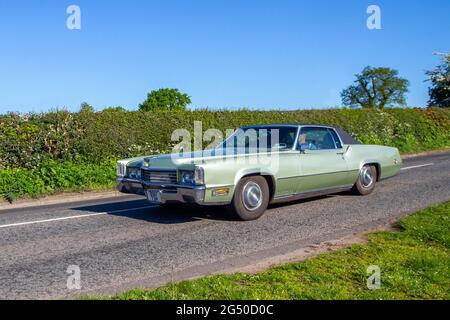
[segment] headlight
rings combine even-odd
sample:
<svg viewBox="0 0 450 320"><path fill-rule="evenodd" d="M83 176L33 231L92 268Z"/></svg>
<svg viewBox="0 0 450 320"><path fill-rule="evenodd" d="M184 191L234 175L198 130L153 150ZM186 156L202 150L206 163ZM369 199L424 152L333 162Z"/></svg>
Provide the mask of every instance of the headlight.
<svg viewBox="0 0 450 320"><path fill-rule="evenodd" d="M130 167L128 168L127 169L127 177L131 179L140 180L141 178L141 170L140 168L136 168Z"/></svg>
<svg viewBox="0 0 450 320"><path fill-rule="evenodd" d="M121 178L125 176L125 167L126 167L124 163L119 161L117 164L117 176Z"/></svg>
<svg viewBox="0 0 450 320"><path fill-rule="evenodd" d="M180 175L181 179L180 180L181 184L195 185L195 175L194 171L188 171L182 170L184 171L180 171Z"/></svg>
<svg viewBox="0 0 450 320"><path fill-rule="evenodd" d="M194 171L190 171L184 170L180 171L180 180L181 184L196 185L200 185L204 184L204 173L203 168L199 167L196 167Z"/></svg>
<svg viewBox="0 0 450 320"><path fill-rule="evenodd" d="M195 183L198 185L203 185L204 183L204 169L201 167L196 167L194 173Z"/></svg>

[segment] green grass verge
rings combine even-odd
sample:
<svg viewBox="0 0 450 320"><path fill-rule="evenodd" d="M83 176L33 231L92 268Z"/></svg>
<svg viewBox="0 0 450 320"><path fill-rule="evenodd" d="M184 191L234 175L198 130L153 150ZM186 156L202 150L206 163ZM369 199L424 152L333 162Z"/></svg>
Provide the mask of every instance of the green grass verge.
<svg viewBox="0 0 450 320"><path fill-rule="evenodd" d="M121 300L136 299L284 299L450 299L450 201L448 203L426 209L400 220L398 224L401 230L397 232L377 232L368 235L370 241L368 244L356 245L330 253L323 254L305 261L272 268L255 274L216 275L169 285L153 290L133 290L112 298ZM367 268L371 265L378 265L381 270L381 289L369 290L367 286Z"/></svg>

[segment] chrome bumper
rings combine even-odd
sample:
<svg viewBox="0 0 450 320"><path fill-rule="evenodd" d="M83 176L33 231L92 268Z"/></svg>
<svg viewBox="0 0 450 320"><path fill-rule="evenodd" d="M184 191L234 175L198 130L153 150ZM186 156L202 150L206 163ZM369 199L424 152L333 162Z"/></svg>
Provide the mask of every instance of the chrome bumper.
<svg viewBox="0 0 450 320"><path fill-rule="evenodd" d="M118 190L123 193L146 195L146 190L157 190L160 195L160 204L171 203L184 203L197 204L201 205L204 204L205 194L205 186L195 186L173 185L165 185L142 182L143 181L124 178L119 178L117 181Z"/></svg>
<svg viewBox="0 0 450 320"><path fill-rule="evenodd" d="M145 195L141 180L136 180L124 178L120 178L118 179L117 180L117 188L119 192L132 194Z"/></svg>
<svg viewBox="0 0 450 320"><path fill-rule="evenodd" d="M194 186L172 185L162 185L150 183L143 182L144 193L145 193L151 190L154 190L159 193L159 200L161 201L155 203L163 204L170 203L177 203L196 204L200 205L204 204L205 196L205 190L206 190L204 186ZM148 201L152 202L151 200Z"/></svg>

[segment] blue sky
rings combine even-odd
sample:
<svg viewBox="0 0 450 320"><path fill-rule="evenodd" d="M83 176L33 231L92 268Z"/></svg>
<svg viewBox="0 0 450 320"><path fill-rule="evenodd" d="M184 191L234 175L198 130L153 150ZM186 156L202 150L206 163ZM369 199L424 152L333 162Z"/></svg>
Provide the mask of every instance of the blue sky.
<svg viewBox="0 0 450 320"><path fill-rule="evenodd" d="M284 109L332 107L340 105L340 91L352 83L354 74L361 71L365 65L393 67L411 82L408 104L412 106L424 106L428 98L424 71L433 68L440 60L431 54L436 51L445 52L450 50L450 1L402 1L356 0L334 1L195 0L173 1L102 0L42 1L0 1L0 114L7 111L38 112L60 107L76 110L84 100L98 109L120 105L134 110L150 90L165 87L176 87L192 96L192 107ZM66 25L66 7L76 3L81 9L81 30L67 30ZM371 3L381 7L382 30L370 30L366 28L367 8Z"/></svg>

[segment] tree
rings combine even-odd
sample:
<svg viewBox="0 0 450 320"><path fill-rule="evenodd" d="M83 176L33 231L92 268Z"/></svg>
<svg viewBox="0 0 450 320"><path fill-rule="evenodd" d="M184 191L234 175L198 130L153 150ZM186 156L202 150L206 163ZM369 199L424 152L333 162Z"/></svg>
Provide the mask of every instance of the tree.
<svg viewBox="0 0 450 320"><path fill-rule="evenodd" d="M366 108L378 109L382 110L385 106L402 105L406 105L405 95L408 91L409 81L398 77L398 71L390 68L373 68L367 65L360 74L356 74L355 84L350 86L341 92L342 101L345 106L356 107L360 106Z"/></svg>
<svg viewBox="0 0 450 320"><path fill-rule="evenodd" d="M178 89L172 89L162 88L164 89L155 90L149 93L146 100L141 104L139 105L139 109L144 111L167 110L185 110L186 108L191 102L190 96L186 94L181 93Z"/></svg>
<svg viewBox="0 0 450 320"><path fill-rule="evenodd" d="M126 109L120 106L115 106L117 107L107 107L102 110L102 112L126 112Z"/></svg>
<svg viewBox="0 0 450 320"><path fill-rule="evenodd" d="M429 75L429 80L432 83L429 89L429 94L430 98L428 103L432 106L445 107L450 107L450 54L437 54L442 56L442 63L433 70L425 72L428 77Z"/></svg>
<svg viewBox="0 0 450 320"><path fill-rule="evenodd" d="M94 108L88 103L87 102L83 102L82 104L81 102L80 108L80 112L83 113L91 113L95 112Z"/></svg>

